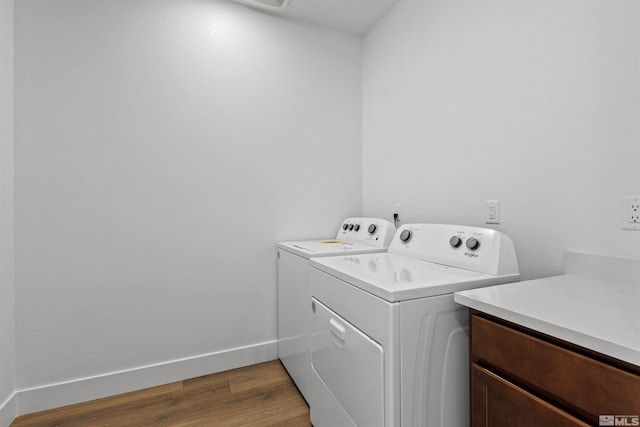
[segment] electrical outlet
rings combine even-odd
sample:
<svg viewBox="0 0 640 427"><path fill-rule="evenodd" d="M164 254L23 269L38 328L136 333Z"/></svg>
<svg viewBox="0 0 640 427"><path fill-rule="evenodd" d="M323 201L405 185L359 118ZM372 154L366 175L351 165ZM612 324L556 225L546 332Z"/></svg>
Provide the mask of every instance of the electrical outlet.
<svg viewBox="0 0 640 427"><path fill-rule="evenodd" d="M631 196L627 197L622 197L622 229L629 230L640 230L640 196Z"/></svg>
<svg viewBox="0 0 640 427"><path fill-rule="evenodd" d="M486 224L500 224L500 200L486 200Z"/></svg>

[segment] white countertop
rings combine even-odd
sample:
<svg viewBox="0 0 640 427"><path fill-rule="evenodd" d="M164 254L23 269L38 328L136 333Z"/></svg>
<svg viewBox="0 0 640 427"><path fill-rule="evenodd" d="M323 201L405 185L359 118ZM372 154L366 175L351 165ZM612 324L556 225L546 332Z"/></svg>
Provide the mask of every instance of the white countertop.
<svg viewBox="0 0 640 427"><path fill-rule="evenodd" d="M455 302L471 308L624 361L640 366L640 277L637 273L639 261L626 259L623 264L630 274L621 279L618 262L616 274L611 275L616 281L603 280L603 270L599 269L596 275L587 271L582 275L574 266L593 266L593 258L586 258L574 263L575 254L568 254L567 274L558 276L464 291L455 293Z"/></svg>

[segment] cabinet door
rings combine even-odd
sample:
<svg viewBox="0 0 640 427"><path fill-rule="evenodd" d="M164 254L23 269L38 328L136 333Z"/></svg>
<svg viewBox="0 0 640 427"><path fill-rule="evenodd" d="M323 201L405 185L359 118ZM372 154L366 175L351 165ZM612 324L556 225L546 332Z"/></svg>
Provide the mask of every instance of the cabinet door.
<svg viewBox="0 0 640 427"><path fill-rule="evenodd" d="M471 427L589 427L589 425L566 413L474 363L471 370Z"/></svg>

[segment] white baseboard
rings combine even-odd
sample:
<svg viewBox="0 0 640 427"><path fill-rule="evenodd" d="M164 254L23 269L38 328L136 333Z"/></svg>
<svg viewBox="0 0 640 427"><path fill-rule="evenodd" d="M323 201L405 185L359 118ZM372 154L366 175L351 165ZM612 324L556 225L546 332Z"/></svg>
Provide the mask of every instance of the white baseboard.
<svg viewBox="0 0 640 427"><path fill-rule="evenodd" d="M214 373L277 359L277 341L270 341L264 343L207 354L121 371L60 383L46 385L17 391L13 400L13 414L17 416L105 397Z"/></svg>
<svg viewBox="0 0 640 427"><path fill-rule="evenodd" d="M0 404L0 427L8 427L12 423L16 416L17 411L16 410L16 392L14 392L8 399Z"/></svg>

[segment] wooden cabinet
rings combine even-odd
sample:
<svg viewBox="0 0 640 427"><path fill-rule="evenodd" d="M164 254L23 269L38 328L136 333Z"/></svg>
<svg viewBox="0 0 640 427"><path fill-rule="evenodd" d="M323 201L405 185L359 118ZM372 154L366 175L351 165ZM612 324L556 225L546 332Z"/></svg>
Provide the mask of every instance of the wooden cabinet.
<svg viewBox="0 0 640 427"><path fill-rule="evenodd" d="M473 363L472 368L472 402L473 412L472 423L474 427L505 427L509 426L528 427L589 427L587 424L530 393L518 387L492 372Z"/></svg>
<svg viewBox="0 0 640 427"><path fill-rule="evenodd" d="M543 427L554 426L558 427L599 426L599 415L619 415L640 414L640 368L590 351L539 333L502 321L472 310L470 343L471 363L471 427Z"/></svg>

